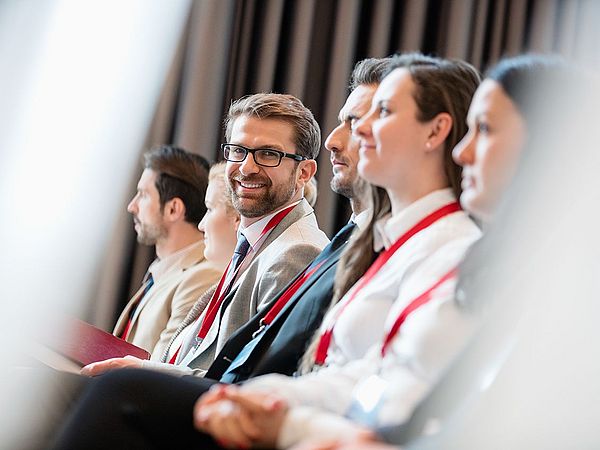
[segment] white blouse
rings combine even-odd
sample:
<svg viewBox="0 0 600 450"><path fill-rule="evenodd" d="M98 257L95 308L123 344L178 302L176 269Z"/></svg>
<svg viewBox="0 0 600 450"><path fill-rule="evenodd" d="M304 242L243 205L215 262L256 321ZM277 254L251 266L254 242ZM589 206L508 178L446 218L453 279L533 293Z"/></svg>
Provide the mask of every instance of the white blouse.
<svg viewBox="0 0 600 450"><path fill-rule="evenodd" d="M479 230L463 211L445 217L415 235L399 248L368 284L361 289L354 299L344 310L335 324L331 343L325 365L341 365L363 357L372 344L382 340L385 320L403 285L411 281L415 272L420 265L448 243L456 239L465 238L472 243L480 234ZM389 215L379 220L375 225L375 249L379 251L390 247L405 233L422 219L441 207L456 200L451 189L443 189L432 193L418 200L393 217ZM354 287L325 316L321 329L322 333L337 316L338 311L353 293ZM420 285L421 281L417 279L416 283Z"/></svg>
<svg viewBox="0 0 600 450"><path fill-rule="evenodd" d="M401 422L412 410L460 347L470 333L472 320L459 309L454 301L454 280L450 280L434 292L434 297L426 304L409 315L400 332L394 339L384 358L381 357L381 341L403 308L432 285L448 271L459 264L470 245L480 237L480 231L464 212L460 211L444 217L414 236L401 247L361 291L340 316L334 330L325 368L305 376L294 378L277 375L268 375L256 378L244 384L244 389L265 390L279 394L287 400L291 407L279 437L278 447L286 448L310 434L326 437L342 436L353 423L343 417L352 403L355 389L360 382L376 373L388 383L377 416L378 425ZM444 189L430 194L414 203L394 217L387 217L376 224L376 244L380 242L387 248L425 216L454 200L451 189ZM325 318L324 328L334 313L333 309Z"/></svg>

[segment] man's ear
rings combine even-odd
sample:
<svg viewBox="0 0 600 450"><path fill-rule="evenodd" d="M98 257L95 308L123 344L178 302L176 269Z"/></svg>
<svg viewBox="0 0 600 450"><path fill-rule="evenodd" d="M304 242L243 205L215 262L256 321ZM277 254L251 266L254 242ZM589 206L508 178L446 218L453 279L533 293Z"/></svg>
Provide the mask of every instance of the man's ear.
<svg viewBox="0 0 600 450"><path fill-rule="evenodd" d="M182 219L185 219L185 215L186 211L185 205L179 197L175 197L165 203L163 210L163 215L165 219L170 222L175 222Z"/></svg>
<svg viewBox="0 0 600 450"><path fill-rule="evenodd" d="M453 123L451 115L445 112L443 112L438 114L435 118L430 121L431 125L429 135L425 145L427 152L434 150L443 145L452 128Z"/></svg>
<svg viewBox="0 0 600 450"><path fill-rule="evenodd" d="M299 162L298 168L296 172L297 176L297 187L304 187L309 181L312 177L314 177L317 171L317 162L311 159Z"/></svg>

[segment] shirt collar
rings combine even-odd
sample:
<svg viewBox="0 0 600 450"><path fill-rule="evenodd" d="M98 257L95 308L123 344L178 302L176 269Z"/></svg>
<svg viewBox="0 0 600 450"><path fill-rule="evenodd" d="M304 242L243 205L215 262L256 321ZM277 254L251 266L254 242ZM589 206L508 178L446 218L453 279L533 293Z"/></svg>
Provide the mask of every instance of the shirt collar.
<svg viewBox="0 0 600 450"><path fill-rule="evenodd" d="M365 229L368 224L369 218L370 218L371 210L367 209L356 215L356 214L353 213L350 219L350 221L354 222L360 230Z"/></svg>
<svg viewBox="0 0 600 450"><path fill-rule="evenodd" d="M395 215L388 214L377 221L374 226L374 247L375 251L380 251L384 248L387 249L392 246L398 238L416 224L423 218L443 206L457 200L451 188L448 188L434 191L419 199Z"/></svg>
<svg viewBox="0 0 600 450"><path fill-rule="evenodd" d="M247 227L242 229L241 226L238 230L238 238L240 233L243 233L251 247L253 251L256 251L260 241L265 239L270 232L261 238L262 231L268 223L276 214L285 209L291 206L295 206L303 200L301 199L296 202L288 204L268 215L253 223Z"/></svg>
<svg viewBox="0 0 600 450"><path fill-rule="evenodd" d="M202 239L189 245L164 258L154 260L148 270L152 275L155 282L163 276L170 270L175 267L179 268L186 259L192 254L197 252L198 254L202 255L204 248L204 243Z"/></svg>

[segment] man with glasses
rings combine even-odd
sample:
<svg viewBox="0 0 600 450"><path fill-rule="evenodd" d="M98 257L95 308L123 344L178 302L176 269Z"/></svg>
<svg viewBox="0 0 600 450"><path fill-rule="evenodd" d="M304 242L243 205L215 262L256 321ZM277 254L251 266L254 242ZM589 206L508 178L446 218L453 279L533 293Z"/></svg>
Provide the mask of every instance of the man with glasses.
<svg viewBox="0 0 600 450"><path fill-rule="evenodd" d="M328 243L327 237L318 227L313 210L303 197L304 187L316 173L317 165L315 159L320 149L320 130L311 112L294 96L280 94L256 94L238 100L231 105L226 121L226 142L222 147L226 161L226 175L234 206L241 216L237 248L230 263L204 311L183 333L183 339L168 363L140 360L133 358L118 358L92 364L83 369L84 374L97 375L109 369L127 367L141 367L182 374L203 375L229 336L272 300Z"/></svg>
<svg viewBox="0 0 600 450"><path fill-rule="evenodd" d="M361 226L369 218L366 198L371 189L357 175L358 143L352 136L351 130L353 123L369 110L373 94L391 63L390 58L361 60L354 68L350 87L351 93L339 113L339 123L325 141L333 168L332 190L349 199L353 214L352 221L339 231L322 253L248 322L237 330L227 341L203 378L187 377L177 379L156 372L122 371L104 377L92 388L63 432L58 448L78 448L95 441L106 447L143 445L149 441L157 448L170 448L179 446L210 447L206 436L195 431L190 420L196 399L216 383L233 383L242 382L262 374L275 372L290 375L297 369L299 360L331 301L336 267L354 225ZM226 159L242 161L251 157L252 150L238 145L223 144ZM274 164L285 158L280 150L255 149L253 156L265 164ZM123 405L135 405L135 411L125 415ZM143 400L134 392L154 393ZM296 153L288 155L294 160L302 155ZM161 423L162 427L152 427L150 423Z"/></svg>

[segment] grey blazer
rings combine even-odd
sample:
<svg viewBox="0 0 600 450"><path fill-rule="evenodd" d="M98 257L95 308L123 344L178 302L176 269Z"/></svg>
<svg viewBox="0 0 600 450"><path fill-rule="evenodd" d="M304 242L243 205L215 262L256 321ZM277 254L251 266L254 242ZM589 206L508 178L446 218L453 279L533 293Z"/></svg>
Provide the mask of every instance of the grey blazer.
<svg viewBox="0 0 600 450"><path fill-rule="evenodd" d="M271 232L247 268L237 281L223 302L213 324L206 337L195 351L193 358L189 359L188 366L196 371L196 375L203 375L206 371L231 334L244 324L260 309L267 304L309 263L314 259L329 242L327 236L319 229L313 209L306 200L302 200ZM185 333L197 332L198 322Z"/></svg>

